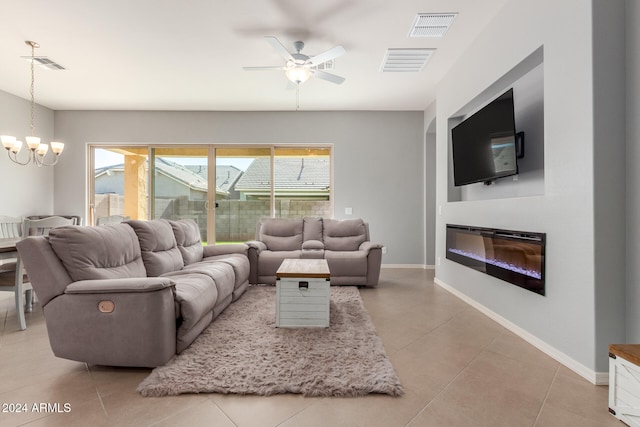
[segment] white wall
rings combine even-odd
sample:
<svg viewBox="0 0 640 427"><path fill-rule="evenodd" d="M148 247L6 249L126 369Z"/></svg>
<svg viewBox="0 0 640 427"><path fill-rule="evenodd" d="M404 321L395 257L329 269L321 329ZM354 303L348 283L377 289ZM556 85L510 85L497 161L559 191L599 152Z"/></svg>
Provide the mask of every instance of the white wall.
<svg viewBox="0 0 640 427"><path fill-rule="evenodd" d="M625 152L626 148L625 113L625 0L593 0L593 80L594 182L593 186L594 200L594 228L595 316L596 362L599 370L607 371L608 361L604 356L613 340L624 342L626 333L625 316L625 258L626 254L625 201Z"/></svg>
<svg viewBox="0 0 640 427"><path fill-rule="evenodd" d="M436 105L434 101L425 111L425 118L424 122L425 128L425 156L424 171L425 193L425 264L428 266L435 266L435 237L437 209L436 204L436 143L437 139L436 126Z"/></svg>
<svg viewBox="0 0 640 427"><path fill-rule="evenodd" d="M627 85L626 98L626 139L627 143L626 152L626 213L627 217L626 264L626 281L627 285L626 306L626 342L635 343L640 342L640 262L640 198L640 119L640 55L640 28L638 24L640 20L640 3L636 0L626 0L626 50L627 56L626 67L626 81Z"/></svg>
<svg viewBox="0 0 640 427"><path fill-rule="evenodd" d="M2 185L2 202L0 208L0 215L19 217L33 215L49 214L53 213L54 181L54 173L51 167L39 167L32 165L21 166L10 161L4 148L0 146L0 181ZM0 90L0 135L13 135L24 142L24 137L30 135L30 102ZM35 116L36 135L41 137L43 142L50 142L54 137L53 124L54 113L46 108L36 105ZM23 161L26 157L26 153L22 152L19 159Z"/></svg>
<svg viewBox="0 0 640 427"><path fill-rule="evenodd" d="M611 312L624 296L624 286L617 282L598 283L608 275L619 280L612 257L621 255L619 246L603 261L596 257L596 237L601 238L608 230L618 234L623 226L615 214L611 219L619 222L611 227L596 222L596 209L604 199L594 196L595 188L609 190L614 186L625 187L619 178L610 179L603 176L608 160L594 166L594 144L602 129L610 129L613 111L608 114L594 97L594 87L602 82L602 73L594 72L593 37L602 36L602 31L592 32L592 4L583 0L525 0L509 2L440 83L437 93L438 120L437 141L438 159L437 184L437 202L443 213L437 217L436 255L442 264L435 270L437 280L455 289L523 330L569 361L574 369L595 379L597 373L607 371L608 352L605 343L624 340L624 325L619 314ZM544 50L544 195L447 203L448 143L447 120L542 45ZM447 223L463 224L547 233L546 256L546 296L541 296L475 271L445 259L445 228ZM611 303L602 301L604 285L610 290ZM618 0L605 3L614 10L624 2ZM597 221L607 221L603 211L598 211ZM613 316L609 321L596 325L606 315ZM606 115L594 121L595 112ZM606 8L599 6L596 11L602 14ZM604 22L611 24L612 17Z"/></svg>
<svg viewBox="0 0 640 427"><path fill-rule="evenodd" d="M353 217L361 217L370 223L371 238L387 246L388 253L383 256L383 264L424 264L424 186L423 181L424 129L422 112L138 112L116 111L58 111L55 115L56 137L67 142L65 154L56 170L55 209L69 208L74 213L85 216L87 192L86 188L87 174L85 164L87 143L244 143L249 144L272 143L334 143L334 158L335 218L347 218L344 213L347 206L353 209Z"/></svg>

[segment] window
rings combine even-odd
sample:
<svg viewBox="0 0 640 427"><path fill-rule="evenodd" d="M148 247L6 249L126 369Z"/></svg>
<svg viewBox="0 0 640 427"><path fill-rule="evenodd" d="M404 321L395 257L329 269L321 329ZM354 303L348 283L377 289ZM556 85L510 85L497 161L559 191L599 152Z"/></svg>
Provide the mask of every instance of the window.
<svg viewBox="0 0 640 427"><path fill-rule="evenodd" d="M307 216L333 217L332 165L331 146L234 146L222 145L168 146L89 146L93 175L90 179L89 210L90 224L97 224L99 218L121 215L133 219L147 219L162 218L169 219L192 218L199 224L203 242L243 242L254 238L257 221L263 217L297 218Z"/></svg>

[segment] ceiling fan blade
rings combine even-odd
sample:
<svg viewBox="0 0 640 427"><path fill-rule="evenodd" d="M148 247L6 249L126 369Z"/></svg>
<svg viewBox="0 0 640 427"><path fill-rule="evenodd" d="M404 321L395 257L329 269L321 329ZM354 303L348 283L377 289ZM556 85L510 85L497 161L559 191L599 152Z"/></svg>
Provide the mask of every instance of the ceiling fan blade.
<svg viewBox="0 0 640 427"><path fill-rule="evenodd" d="M312 70L312 72L314 76L319 78L336 84L340 84L344 82L346 78L329 73L319 70Z"/></svg>
<svg viewBox="0 0 640 427"><path fill-rule="evenodd" d="M312 66L316 66L320 64L338 57L346 53L345 49L341 46L337 46L324 52L309 58L306 62Z"/></svg>
<svg viewBox="0 0 640 427"><path fill-rule="evenodd" d="M289 60L294 61L294 59L290 52L285 48L285 47L276 37L272 36L265 36L264 38L285 60Z"/></svg>
<svg viewBox="0 0 640 427"><path fill-rule="evenodd" d="M259 66L257 67L244 67L242 68L246 71L253 71L272 70L285 70L286 68L282 66Z"/></svg>

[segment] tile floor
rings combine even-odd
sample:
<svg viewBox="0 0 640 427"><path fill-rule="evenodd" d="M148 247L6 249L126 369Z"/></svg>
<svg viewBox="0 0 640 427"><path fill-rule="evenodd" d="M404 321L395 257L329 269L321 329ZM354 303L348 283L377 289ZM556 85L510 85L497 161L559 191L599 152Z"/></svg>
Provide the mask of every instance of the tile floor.
<svg viewBox="0 0 640 427"><path fill-rule="evenodd" d="M402 398L375 395L359 398L306 398L296 395L282 395L267 397L207 394L157 398L143 398L135 392L136 385L151 371L147 369L120 369L92 366L53 357L49 346L44 321L39 309L28 315L26 331L18 331L11 293L0 293L0 404L20 403L29 406L26 413L0 412L0 426L305 426L491 426L624 426L607 412L607 388L591 384L433 283L433 271L417 269L383 269L380 285L377 289L361 289L362 297L406 392ZM33 411L33 405L59 403L59 412Z"/></svg>

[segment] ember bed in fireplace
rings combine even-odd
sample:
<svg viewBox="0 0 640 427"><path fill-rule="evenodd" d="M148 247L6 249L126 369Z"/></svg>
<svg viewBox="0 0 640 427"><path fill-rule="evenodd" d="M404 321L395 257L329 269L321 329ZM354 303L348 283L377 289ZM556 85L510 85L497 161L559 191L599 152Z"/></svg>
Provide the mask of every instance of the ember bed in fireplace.
<svg viewBox="0 0 640 427"><path fill-rule="evenodd" d="M546 233L538 233L495 229L458 225L447 224L446 246L446 258L461 264L493 276L541 295L545 295L544 263L545 241Z"/></svg>

